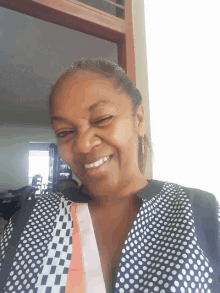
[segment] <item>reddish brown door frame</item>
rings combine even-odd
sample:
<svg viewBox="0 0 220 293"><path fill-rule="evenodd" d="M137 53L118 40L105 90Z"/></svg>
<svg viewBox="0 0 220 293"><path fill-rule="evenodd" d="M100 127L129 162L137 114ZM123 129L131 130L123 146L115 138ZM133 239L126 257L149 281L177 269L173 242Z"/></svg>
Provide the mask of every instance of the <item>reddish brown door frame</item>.
<svg viewBox="0 0 220 293"><path fill-rule="evenodd" d="M132 10L132 0L125 0L125 20L119 18L79 2L76 0L18 0L0 0L0 5L7 8L47 21L57 24L104 39L113 42L117 43L118 49L118 63L127 73L132 80L136 83L135 70L135 63L134 42L133 33Z"/></svg>

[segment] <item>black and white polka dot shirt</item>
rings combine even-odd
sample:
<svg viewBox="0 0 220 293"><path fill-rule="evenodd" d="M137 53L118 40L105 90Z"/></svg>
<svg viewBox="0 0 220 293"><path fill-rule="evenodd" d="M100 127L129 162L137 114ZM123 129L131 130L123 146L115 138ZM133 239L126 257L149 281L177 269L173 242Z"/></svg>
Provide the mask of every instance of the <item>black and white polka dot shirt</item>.
<svg viewBox="0 0 220 293"><path fill-rule="evenodd" d="M123 246L117 277L113 293L151 293L155 292L164 293L172 292L189 293L215 293L220 292L220 286L218 279L220 272L218 260L212 261L208 251L209 239L203 241L198 229L195 219L199 203L193 195L193 189L187 189L176 184L159 182L154 180L137 194L142 200L142 205ZM33 292L46 293L64 293L71 258L72 244L72 232L73 226L70 213L70 205L74 201L71 195L66 196L61 193L53 193L38 199L20 236L18 244L15 248L11 248L10 240L14 230L13 221L10 220L0 241L0 276L5 276L4 287L2 293L29 293ZM6 277L3 271L5 265L4 260L9 252L13 254L13 259ZM217 220L217 230L213 227L215 241L214 250L219 245L219 217ZM205 226L209 219L201 219L201 224ZM92 288L87 288L85 293L94 292ZM216 260L219 256L219 252L215 250L213 255L217 255ZM201 201L204 205L204 199L201 195ZM217 200L217 217L219 209ZM206 193L207 198L212 195ZM209 204L208 200L204 206Z"/></svg>

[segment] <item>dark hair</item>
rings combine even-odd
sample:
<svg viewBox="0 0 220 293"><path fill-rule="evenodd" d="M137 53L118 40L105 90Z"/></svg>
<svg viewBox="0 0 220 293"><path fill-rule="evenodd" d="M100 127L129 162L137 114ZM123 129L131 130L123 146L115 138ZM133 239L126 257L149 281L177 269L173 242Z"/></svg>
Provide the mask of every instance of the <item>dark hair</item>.
<svg viewBox="0 0 220 293"><path fill-rule="evenodd" d="M79 70L91 71L96 73L107 78L112 79L111 81L114 87L119 90L127 94L130 98L132 109L133 114L135 114L138 107L142 102L142 97L140 91L136 87L133 81L129 77L123 69L116 64L104 58L83 58L79 60L74 60L72 64L63 71L53 86L51 91L50 98L51 103L51 99L52 93L63 79L69 75L70 77L74 74ZM146 133L143 138L139 142L139 159L138 157L139 164L139 168L142 174L144 174L146 165L147 153L148 148L150 148L149 141Z"/></svg>

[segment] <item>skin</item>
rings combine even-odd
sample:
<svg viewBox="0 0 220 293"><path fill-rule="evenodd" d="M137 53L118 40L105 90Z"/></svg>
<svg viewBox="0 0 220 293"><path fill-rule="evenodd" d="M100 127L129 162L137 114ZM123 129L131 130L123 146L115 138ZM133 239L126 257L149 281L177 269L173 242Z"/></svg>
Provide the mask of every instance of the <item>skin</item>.
<svg viewBox="0 0 220 293"><path fill-rule="evenodd" d="M140 208L142 201L136 196L136 192L147 185L147 177L140 172L138 165L138 152L139 140L145 133L145 123L143 105L139 106L135 115L132 114L131 102L126 94L113 87L114 81L92 72L79 70L76 75L66 77L59 82L54 89L51 96L51 118L53 130L57 136L59 150L63 159L85 186L86 190L92 199L89 203L89 208L99 249L104 276L106 283L107 292L111 292L111 286L115 281L118 263L123 245L126 237ZM93 176L86 172L82 163L91 163L106 155L112 155L108 170L100 176ZM109 103L103 103L88 112L88 107L104 99ZM112 276L111 271L116 271Z"/></svg>
<svg viewBox="0 0 220 293"><path fill-rule="evenodd" d="M115 90L110 79L102 78L93 72L79 72L72 77L68 77L61 81L52 94L51 107L51 117L53 129L57 136L59 150L62 157L76 175L88 189L90 194L98 204L102 206L108 202L117 203L119 199L125 199L132 194L146 185L146 177L142 175L138 167L138 145L140 137L144 135L144 111L141 104L135 116L132 115L131 103L126 94ZM84 173L81 163L93 162L98 158L108 155L113 155L110 170L101 178L97 178L91 177ZM107 99L110 103L105 105L101 105L92 111L88 113L87 108L102 99ZM98 123L96 121L109 117L109 118Z"/></svg>

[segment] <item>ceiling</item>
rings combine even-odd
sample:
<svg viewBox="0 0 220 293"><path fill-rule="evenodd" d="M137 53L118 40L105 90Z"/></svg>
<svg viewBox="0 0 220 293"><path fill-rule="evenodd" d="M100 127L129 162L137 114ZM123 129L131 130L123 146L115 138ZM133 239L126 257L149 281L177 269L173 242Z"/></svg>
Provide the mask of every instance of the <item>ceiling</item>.
<svg viewBox="0 0 220 293"><path fill-rule="evenodd" d="M44 21L1 7L0 8L0 124L17 124L21 125L25 124L50 126L48 102L48 96L52 85L62 70L71 63L72 60L84 57L95 57L102 56L118 64L117 48L117 44L113 43L79 32L54 24Z"/></svg>

